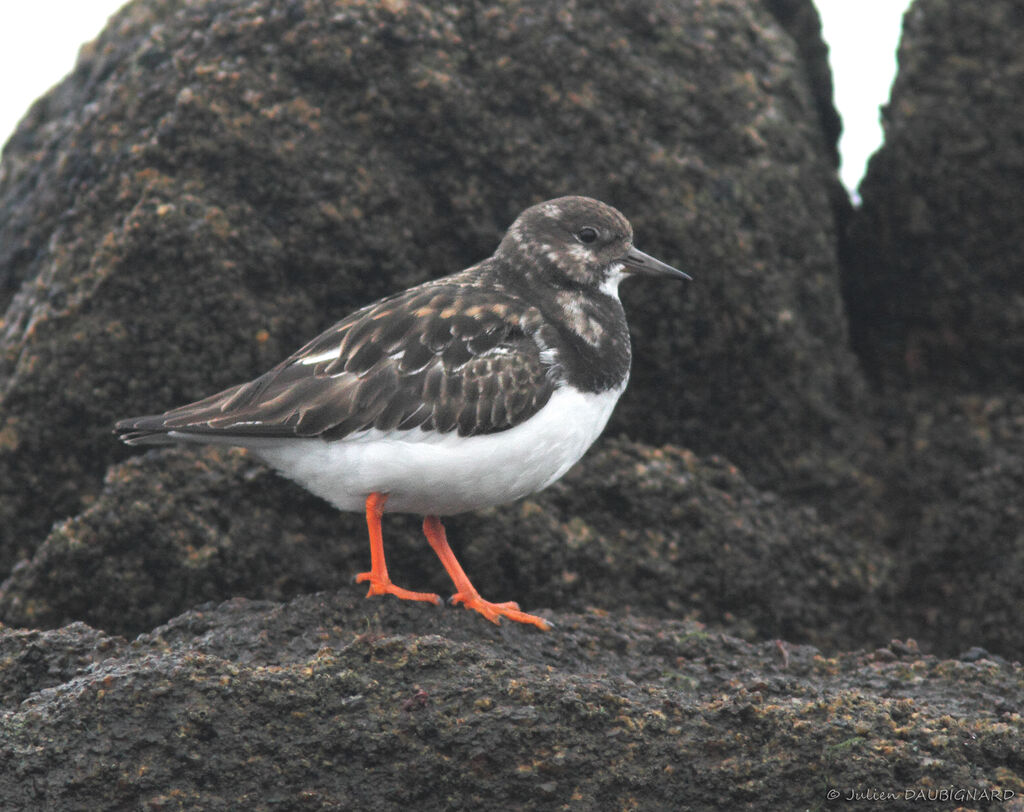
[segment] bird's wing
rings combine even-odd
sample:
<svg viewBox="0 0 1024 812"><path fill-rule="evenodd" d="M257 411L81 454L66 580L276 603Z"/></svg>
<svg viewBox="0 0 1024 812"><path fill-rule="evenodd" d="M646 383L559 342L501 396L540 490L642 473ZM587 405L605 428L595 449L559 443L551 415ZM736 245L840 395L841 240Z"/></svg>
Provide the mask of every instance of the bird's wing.
<svg viewBox="0 0 1024 812"><path fill-rule="evenodd" d="M473 287L434 285L409 290L363 309L341 321L260 378L166 413L120 421L115 428L128 443L160 442L160 436L172 431L226 437L315 437L338 439L366 429L386 431L419 428L468 436L503 431L527 420L548 401L557 384L558 370L545 355L545 328L538 312L510 297L494 296L472 301Z"/></svg>

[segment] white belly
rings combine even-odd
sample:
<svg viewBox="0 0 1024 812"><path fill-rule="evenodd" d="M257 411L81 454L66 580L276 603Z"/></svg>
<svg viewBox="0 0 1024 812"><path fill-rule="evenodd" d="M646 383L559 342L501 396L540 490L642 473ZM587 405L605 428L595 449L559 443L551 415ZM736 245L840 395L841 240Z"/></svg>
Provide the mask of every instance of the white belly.
<svg viewBox="0 0 1024 812"><path fill-rule="evenodd" d="M417 429L384 433L377 430L366 431L332 443L318 438L256 441L244 443L260 458L313 493L346 511L363 511L366 497L373 492L389 493L386 511L435 515L447 515L509 502L545 488L559 478L579 459L603 430L624 386L601 394L584 394L567 387L558 388L542 410L522 424L503 432L475 437L459 437L457 433L437 434Z"/></svg>

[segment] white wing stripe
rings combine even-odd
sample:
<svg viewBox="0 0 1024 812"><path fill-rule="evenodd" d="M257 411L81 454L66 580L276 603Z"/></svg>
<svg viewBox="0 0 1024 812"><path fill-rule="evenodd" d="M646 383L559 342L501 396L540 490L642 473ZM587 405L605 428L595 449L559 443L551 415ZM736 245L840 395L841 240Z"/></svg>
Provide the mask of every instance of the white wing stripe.
<svg viewBox="0 0 1024 812"><path fill-rule="evenodd" d="M338 359L340 355L340 345L329 350L313 355L301 357L296 362L303 365L313 365L325 362L333 361Z"/></svg>

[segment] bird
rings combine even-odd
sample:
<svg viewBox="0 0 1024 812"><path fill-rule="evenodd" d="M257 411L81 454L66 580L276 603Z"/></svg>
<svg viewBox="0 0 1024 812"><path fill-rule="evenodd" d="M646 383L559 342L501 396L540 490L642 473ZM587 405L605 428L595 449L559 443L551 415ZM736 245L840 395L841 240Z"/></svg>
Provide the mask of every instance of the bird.
<svg viewBox="0 0 1024 812"><path fill-rule="evenodd" d="M635 248L631 223L616 208L586 196L565 196L529 206L511 224L492 256L466 269L398 292L356 310L260 377L163 413L119 420L113 429L127 445L210 444L240 447L340 510L365 513L370 543L371 568L354 579L369 584L367 597L383 595L441 605L439 595L408 590L391 583L386 563L381 528L385 511L423 515L423 533L456 587L450 600L498 624L502 618L548 630L552 625L542 617L521 611L516 602L491 603L480 596L449 546L441 517L512 502L549 486L565 474L601 434L627 383L631 364L631 338L617 288L630 275L691 280L691 276Z"/></svg>

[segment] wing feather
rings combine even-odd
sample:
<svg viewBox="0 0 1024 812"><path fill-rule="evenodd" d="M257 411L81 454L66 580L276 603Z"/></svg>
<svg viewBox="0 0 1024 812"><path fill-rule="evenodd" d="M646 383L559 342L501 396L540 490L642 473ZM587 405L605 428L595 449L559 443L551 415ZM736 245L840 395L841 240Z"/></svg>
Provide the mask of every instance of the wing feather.
<svg viewBox="0 0 1024 812"><path fill-rule="evenodd" d="M434 285L428 290L414 289L362 309L326 331L262 377L165 413L120 421L116 427L128 442L156 442L169 431L241 437L322 437L335 440L366 429L405 430L418 427L441 432L457 431L462 436L500 432L527 420L546 403L557 384L558 371L542 352L546 348L537 311L506 295L465 306L480 290L456 284Z"/></svg>

